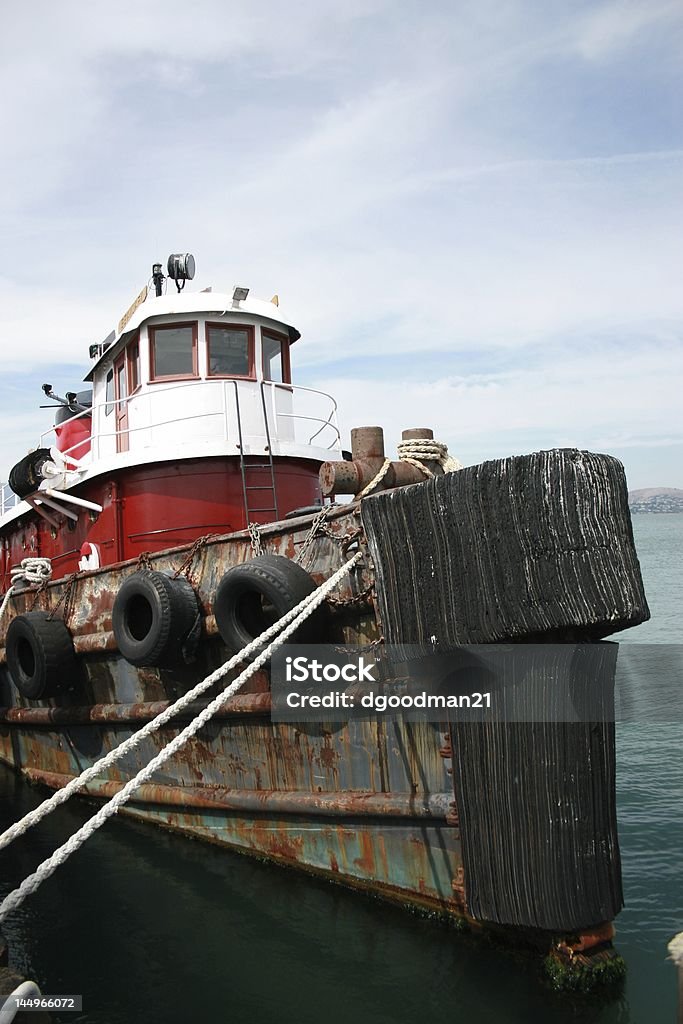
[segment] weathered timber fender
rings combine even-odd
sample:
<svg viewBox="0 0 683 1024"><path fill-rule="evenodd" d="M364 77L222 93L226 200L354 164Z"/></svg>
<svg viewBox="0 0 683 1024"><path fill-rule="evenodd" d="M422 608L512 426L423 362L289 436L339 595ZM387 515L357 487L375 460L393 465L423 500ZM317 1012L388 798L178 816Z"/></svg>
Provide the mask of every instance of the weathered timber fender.
<svg viewBox="0 0 683 1024"><path fill-rule="evenodd" d="M183 577L173 578L161 572L145 570L134 573L124 581L115 600L112 615L113 631L119 651L126 660L137 666L170 667L189 658L188 643L199 624L199 607L197 597L190 583Z"/></svg>
<svg viewBox="0 0 683 1024"><path fill-rule="evenodd" d="M557 631L573 630L581 640L597 640L650 618L631 527L624 467L613 457L571 449L562 449L486 462L415 485L370 496L362 502L361 514L377 576L377 590L385 638L388 643L437 643L440 647L526 638L552 640Z"/></svg>
<svg viewBox="0 0 683 1024"><path fill-rule="evenodd" d="M617 645L595 642L649 618L630 519L624 466L608 456L568 448L486 462L412 486L367 497L361 504L361 516L376 574L376 588L384 636L389 644L437 645L441 653L466 645L510 641L548 645L547 668L527 669L537 702L533 719L476 722L454 716L450 724L454 792L462 846L464 892L468 912L475 920L562 934L586 934L615 917L623 903L616 811L614 694ZM555 689L584 705L581 695L590 692L595 721L554 716Z"/></svg>
<svg viewBox="0 0 683 1024"><path fill-rule="evenodd" d="M226 572L218 586L214 601L214 613L218 629L226 645L233 651L241 650L257 636L293 608L317 588L310 574L297 564L284 556L272 555L260 555L247 562L234 566ZM289 641L295 643L321 642L324 611L322 607L312 614Z"/></svg>
<svg viewBox="0 0 683 1024"><path fill-rule="evenodd" d="M62 619L49 619L49 613L42 611L31 611L13 618L7 631L6 646L7 665L12 681L22 695L29 700L38 700L54 696L69 685L73 680L76 664L73 642L68 629Z"/></svg>

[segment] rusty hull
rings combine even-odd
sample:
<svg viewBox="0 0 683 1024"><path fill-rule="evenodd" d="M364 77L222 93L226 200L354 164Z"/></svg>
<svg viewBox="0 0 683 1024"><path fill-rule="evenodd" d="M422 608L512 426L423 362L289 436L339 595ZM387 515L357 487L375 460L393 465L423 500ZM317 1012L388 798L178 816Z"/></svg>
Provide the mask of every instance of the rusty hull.
<svg viewBox="0 0 683 1024"><path fill-rule="evenodd" d="M410 904L451 915L464 913L462 890L453 884L461 874L459 834L454 814L452 781L442 751L445 727L354 720L313 726L272 723L268 677L261 672L137 794L127 809L127 814L250 854L306 870ZM209 538L194 550L191 544L151 556L153 569L185 572L198 593L203 615L203 637L196 662L176 670L136 669L118 655L112 631L112 603L123 579L140 568L137 561L77 575L69 601L63 600L69 581L55 581L39 593L29 590L12 602L16 612L71 607L68 622L78 656L80 676L59 697L48 702L27 702L10 683L5 666L0 669L0 758L33 781L59 789L226 660L229 654L216 630L211 604L218 583L229 567L253 556L248 532ZM329 609L331 637L342 642L368 644L382 634L371 599L372 572L366 556L335 593ZM363 542L357 505L332 510L303 563L319 583L347 560L350 546ZM112 796L178 732L207 701L199 701L87 788L84 795L100 800ZM312 515L261 528L263 551L293 558L310 533ZM0 643L4 643L6 622L1 624Z"/></svg>
<svg viewBox="0 0 683 1024"><path fill-rule="evenodd" d="M321 727L271 723L267 709L268 694L255 694L258 704L247 714L232 707L199 734L151 782L140 787L125 812L129 815L246 853L311 872L424 910L458 916L464 914L463 890L453 884L461 874L458 827L453 817L453 793L440 749L444 735L432 726L353 721ZM130 706L121 720L98 721L99 711L87 720L88 709L71 709L70 721L89 724L38 723L24 716L37 709L6 711L0 724L0 759L21 769L27 780L60 789L78 773L132 733L142 716L132 719ZM104 800L110 797L179 730L170 726L148 738L141 747L102 778L89 784L83 795Z"/></svg>
<svg viewBox="0 0 683 1024"><path fill-rule="evenodd" d="M448 726L378 718L314 724L272 723L268 677L261 671L137 793L121 813L276 863L300 869L350 887L481 928L467 914L458 822L455 808ZM197 591L203 615L203 635L195 663L173 670L134 667L119 657L112 632L112 605L122 581L141 566L136 559L50 583L44 590L22 592L11 602L15 615L36 608L62 615L65 607L78 658L78 674L58 697L47 702L28 702L11 683L4 662L4 639L10 614L0 622L0 760L37 783L60 789L228 659L230 655L217 632L211 604L219 581L230 566L253 557L249 534L245 531L154 554L148 559L154 569L185 573ZM364 557L329 601L329 639L350 644L368 644L381 640L382 628L374 603L372 569L360 524L358 504L334 509L304 558L304 565L319 583L345 562L357 543ZM96 801L111 797L163 747L207 701L200 701L155 733L83 792ZM310 533L313 515L260 527L264 552L294 557ZM526 941L520 932L507 929L508 942ZM547 949L559 937L543 936Z"/></svg>

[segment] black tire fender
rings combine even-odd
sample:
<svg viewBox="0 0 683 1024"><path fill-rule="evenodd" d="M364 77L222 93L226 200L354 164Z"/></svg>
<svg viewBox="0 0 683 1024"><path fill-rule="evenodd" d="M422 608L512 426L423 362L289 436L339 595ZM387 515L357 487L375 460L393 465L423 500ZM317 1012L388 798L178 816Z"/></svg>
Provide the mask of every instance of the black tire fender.
<svg viewBox="0 0 683 1024"><path fill-rule="evenodd" d="M221 579L214 598L213 609L219 633L229 649L238 652L248 645L252 640L298 604L316 589L316 584L308 572L288 558L276 555L259 555L248 561L230 568ZM289 643L324 643L324 625L325 609L321 606L308 618L290 638Z"/></svg>
<svg viewBox="0 0 683 1024"><path fill-rule="evenodd" d="M11 678L19 693L29 700L38 700L54 696L74 681L76 669L76 658L72 637L63 620L58 618L50 619L48 612L34 610L15 617L8 627L6 639L6 651L7 665Z"/></svg>
<svg viewBox="0 0 683 1024"><path fill-rule="evenodd" d="M170 667L186 659L185 643L198 622L200 612L197 597L190 583L183 577L174 578L157 571L143 570L134 573L123 582L114 603L112 615L114 634L119 651L126 660L136 666Z"/></svg>
<svg viewBox="0 0 683 1024"><path fill-rule="evenodd" d="M11 470L8 478L10 487L18 496L22 498L36 491L43 479L42 471L46 462L50 461L50 448L39 448L22 458Z"/></svg>

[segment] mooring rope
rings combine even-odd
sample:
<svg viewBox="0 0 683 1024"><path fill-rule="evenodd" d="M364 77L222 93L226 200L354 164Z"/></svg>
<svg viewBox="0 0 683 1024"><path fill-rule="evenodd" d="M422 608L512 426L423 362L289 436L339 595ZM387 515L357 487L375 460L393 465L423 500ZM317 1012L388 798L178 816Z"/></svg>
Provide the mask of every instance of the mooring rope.
<svg viewBox="0 0 683 1024"><path fill-rule="evenodd" d="M454 472L463 468L463 464L456 458L449 455L447 444L431 439L410 439L398 443L397 448L400 460L413 465L417 468L428 478L434 475L433 471L426 463L430 462L439 464L442 468L444 473ZM354 497L354 501L358 501L370 494L379 483L383 480L392 464L391 459L387 458L371 481Z"/></svg>
<svg viewBox="0 0 683 1024"><path fill-rule="evenodd" d="M10 599L17 590L22 581L31 586L42 586L50 580L52 575L52 567L50 558L36 557L30 557L22 560L21 565L11 568L11 585L6 593L0 606L0 619L4 613Z"/></svg>
<svg viewBox="0 0 683 1024"><path fill-rule="evenodd" d="M399 442L397 448L400 460L414 465L430 477L434 475L432 471L424 462L436 462L440 465L445 473L457 471L464 467L459 460L449 454L447 445L438 441L424 438L406 440Z"/></svg>
<svg viewBox="0 0 683 1024"><path fill-rule="evenodd" d="M89 779L130 750L135 743L165 722L200 692L219 680L238 662L249 656L249 652L260 646L289 620L282 632L262 651L248 667L205 708L106 804L15 889L0 903L0 923L17 908L98 829L126 803L138 787L151 778L155 771L183 746L265 663L276 649L283 644L312 613L361 557L361 552L357 552L338 570L290 612L253 641L245 648L135 734L11 828L1 837L3 841L10 832L16 831L5 845L47 815L56 806L82 787ZM24 827L24 822L34 818Z"/></svg>
<svg viewBox="0 0 683 1024"><path fill-rule="evenodd" d="M360 500L370 493L383 479L391 466L391 460L387 458L378 472L372 480L355 496L354 501Z"/></svg>
<svg viewBox="0 0 683 1024"><path fill-rule="evenodd" d="M34 981L28 980L18 985L5 999L3 1007L0 1010L0 1024L12 1024L19 1012L18 1000L37 999L44 998L38 985Z"/></svg>

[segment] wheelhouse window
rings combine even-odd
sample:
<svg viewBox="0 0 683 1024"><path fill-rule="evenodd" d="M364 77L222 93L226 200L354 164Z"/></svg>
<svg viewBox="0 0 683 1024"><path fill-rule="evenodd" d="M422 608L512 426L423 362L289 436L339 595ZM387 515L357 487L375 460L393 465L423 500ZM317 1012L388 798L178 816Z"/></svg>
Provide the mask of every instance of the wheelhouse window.
<svg viewBox="0 0 683 1024"><path fill-rule="evenodd" d="M208 363L208 376L255 378L254 337L254 327L242 325L212 324L207 323L206 328Z"/></svg>
<svg viewBox="0 0 683 1024"><path fill-rule="evenodd" d="M156 380L194 377L198 377L197 358L197 324L177 324L165 326L150 327L151 380Z"/></svg>
<svg viewBox="0 0 683 1024"><path fill-rule="evenodd" d="M291 383L289 356L289 344L287 336L265 328L261 330L262 338L262 355L264 380L279 383Z"/></svg>

